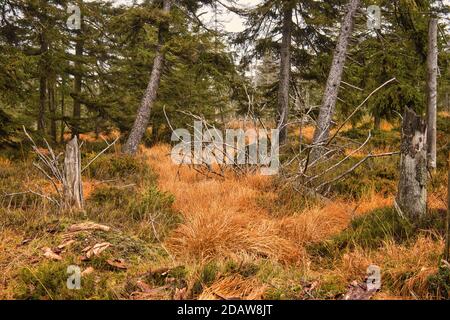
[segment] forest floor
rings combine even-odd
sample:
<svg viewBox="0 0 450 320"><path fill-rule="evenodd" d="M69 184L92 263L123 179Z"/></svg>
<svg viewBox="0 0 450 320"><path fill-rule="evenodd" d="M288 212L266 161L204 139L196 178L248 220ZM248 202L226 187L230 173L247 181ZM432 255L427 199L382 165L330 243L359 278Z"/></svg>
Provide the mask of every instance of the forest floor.
<svg viewBox="0 0 450 320"><path fill-rule="evenodd" d="M149 148L143 147L137 159L120 155L118 149L102 157L90 167L84 177L86 208L79 212L59 212L41 197L29 193L0 198L0 299L338 299L350 291L357 291L360 284L364 283L368 266L376 265L382 269L381 290L373 295L372 299L429 299L445 297L450 286L450 268L439 268L444 244L443 238L446 191L445 167L440 169L429 194L430 214L414 226L400 218L392 206L397 178L396 162L391 159L376 159L340 185L332 201L309 200L278 178L256 175L220 177L206 177L187 167L172 164L169 145L160 144ZM33 157L19 153L0 156L0 194L25 190L52 190L48 184L32 166ZM69 265L79 266L82 273L81 290L70 290L66 285ZM380 133L378 149L385 150L394 138L389 125ZM92 140L83 161L93 158L101 143ZM449 142L444 142L441 153L447 152ZM442 117L448 124L449 116L445 113ZM448 134L446 130L442 133L446 141Z"/></svg>

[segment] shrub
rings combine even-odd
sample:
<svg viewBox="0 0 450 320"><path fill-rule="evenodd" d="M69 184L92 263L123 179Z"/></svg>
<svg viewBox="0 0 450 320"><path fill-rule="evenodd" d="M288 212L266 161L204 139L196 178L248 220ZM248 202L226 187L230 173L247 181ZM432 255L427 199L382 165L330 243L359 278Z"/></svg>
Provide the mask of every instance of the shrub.
<svg viewBox="0 0 450 320"><path fill-rule="evenodd" d="M448 299L450 291L450 268L447 266L441 266L436 274L433 275L428 278L429 288L429 292L434 296L436 296L442 299Z"/></svg>
<svg viewBox="0 0 450 320"><path fill-rule="evenodd" d="M88 175L94 179L105 180L117 179L136 182L145 177L147 181L155 181L156 177L152 173L148 165L144 159L126 155L121 155L109 154L100 157L89 166L88 171ZM90 161L87 158L86 161ZM90 158L94 156L93 154Z"/></svg>
<svg viewBox="0 0 450 320"><path fill-rule="evenodd" d="M45 300L82 299L105 299L112 298L107 286L107 277L102 277L100 281L96 281L93 275L83 276L81 280L81 289L77 290L72 290L67 287L67 280L70 275L67 272L67 268L71 263L59 262L46 262L41 264L35 269L26 268L22 269L19 275L18 287L16 293L15 299Z"/></svg>

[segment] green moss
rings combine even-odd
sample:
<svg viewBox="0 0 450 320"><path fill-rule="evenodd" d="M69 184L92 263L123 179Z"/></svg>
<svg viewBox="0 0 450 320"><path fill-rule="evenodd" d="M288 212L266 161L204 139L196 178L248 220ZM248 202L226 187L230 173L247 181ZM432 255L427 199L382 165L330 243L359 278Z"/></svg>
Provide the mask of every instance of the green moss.
<svg viewBox="0 0 450 320"><path fill-rule="evenodd" d="M111 291L109 290L107 281L108 277L103 277L99 280L92 274L81 277L81 289L71 289L67 288L67 280L71 274L67 272L67 268L72 263L64 262L46 262L33 269L27 268L22 269L18 276L19 278L16 290L16 299L41 299L46 300L50 299L55 300L72 299L76 300L81 299L109 299L113 298Z"/></svg>
<svg viewBox="0 0 450 320"><path fill-rule="evenodd" d="M169 282L174 286L178 288L183 288L187 286L187 278L188 274L187 269L183 266L179 266L169 269L162 269L153 271L148 273L145 277L145 281L150 284L156 287L164 286Z"/></svg>
<svg viewBox="0 0 450 320"><path fill-rule="evenodd" d="M352 248L356 246L364 248L377 248L381 246L385 240L392 239L398 242L403 242L413 235L414 231L414 226L403 218L401 218L393 208L384 208L373 211L369 214L359 217L353 220L348 228L341 233L329 240L308 246L308 251L314 256L329 258L336 257L343 249Z"/></svg>
<svg viewBox="0 0 450 320"><path fill-rule="evenodd" d="M440 298L445 299L449 299L450 289L450 268L447 266L441 266L436 274L432 275L428 278L429 287L429 293Z"/></svg>
<svg viewBox="0 0 450 320"><path fill-rule="evenodd" d="M381 247L386 240L394 241L397 243L402 243L407 242L416 238L420 231L425 230L432 230L443 237L445 230L444 221L444 216L445 212L437 211L431 211L419 220L414 222L410 222L399 216L395 209L387 206L386 208L378 209L368 214L355 218L347 229L330 239L311 245L307 247L308 251L313 257L326 259L320 259L322 264L326 263L333 264L335 258L339 257L345 250L357 247L368 249L375 249Z"/></svg>
<svg viewBox="0 0 450 320"><path fill-rule="evenodd" d="M320 284L319 288L312 293L314 298L321 299L334 299L340 295L346 292L346 288L347 284L340 277L333 275L327 275L322 278Z"/></svg>
<svg viewBox="0 0 450 320"><path fill-rule="evenodd" d="M192 292L194 296L198 295L202 292L204 288L210 286L217 278L220 269L216 262L210 262L202 266L198 276L193 285Z"/></svg>
<svg viewBox="0 0 450 320"><path fill-rule="evenodd" d="M92 178L99 180L108 180L117 179L136 182L140 181L145 177L147 183L155 182L156 176L152 173L150 168L143 158L135 157L127 155L122 155L108 154L100 157L89 166L87 170L87 175ZM97 154L93 153L86 157L86 163Z"/></svg>
<svg viewBox="0 0 450 320"><path fill-rule="evenodd" d="M111 186L106 186L95 189L90 196L89 201L92 201L95 205L99 205L103 206L106 204L112 208L123 209L129 206L133 202L136 191L132 188L118 188Z"/></svg>

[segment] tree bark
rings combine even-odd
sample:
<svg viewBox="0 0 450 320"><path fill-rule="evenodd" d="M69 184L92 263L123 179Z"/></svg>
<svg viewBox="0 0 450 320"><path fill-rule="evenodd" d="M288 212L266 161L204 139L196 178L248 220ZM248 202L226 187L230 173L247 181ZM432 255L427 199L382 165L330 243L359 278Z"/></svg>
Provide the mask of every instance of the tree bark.
<svg viewBox="0 0 450 320"><path fill-rule="evenodd" d="M38 124L38 132L39 130L43 136L45 133L45 115L47 96L47 81L46 76L41 74L39 80L39 92L40 90L39 99L39 103Z"/></svg>
<svg viewBox="0 0 450 320"><path fill-rule="evenodd" d="M50 115L50 135L54 143L58 142L57 141L57 135L56 118L56 114L55 83L56 79L51 79L48 84L48 103Z"/></svg>
<svg viewBox="0 0 450 320"><path fill-rule="evenodd" d="M375 115L374 118L374 129L377 130L381 130L381 117L379 115Z"/></svg>
<svg viewBox="0 0 450 320"><path fill-rule="evenodd" d="M437 36L437 30L438 22L436 18L431 18L429 23L428 42L427 71L428 78L427 81L427 130L428 164L428 168L432 169L436 169L436 154L437 108L437 71L438 65L437 61L438 57Z"/></svg>
<svg viewBox="0 0 450 320"><path fill-rule="evenodd" d="M426 187L427 181L427 165L426 128L426 123L413 111L408 108L406 108L403 120L401 149L400 172L400 179L398 187L398 193L396 199L396 203L403 215L413 221L422 216L426 213L427 205L427 191Z"/></svg>
<svg viewBox="0 0 450 320"><path fill-rule="evenodd" d="M79 136L80 130L81 106L81 102L77 99L81 93L82 87L82 62L81 60L83 56L84 47L83 38L82 40L81 30L76 32L78 33L75 48L75 61L74 90L75 98L73 102L73 121L72 136Z"/></svg>
<svg viewBox="0 0 450 320"><path fill-rule="evenodd" d="M47 40L44 34L40 34L40 48L41 52L39 76L39 100L38 123L38 129L44 136L45 132L45 115L47 96L47 79L46 54L48 50L48 45Z"/></svg>
<svg viewBox="0 0 450 320"><path fill-rule="evenodd" d="M82 209L84 205L83 192L81 176L81 155L79 149L78 140L76 136L71 140L67 143L66 147L64 163L64 191L65 205L67 209L73 208Z"/></svg>
<svg viewBox="0 0 450 320"><path fill-rule="evenodd" d="M352 33L354 24L354 17L360 5L360 0L350 0L347 12L343 20L340 33L333 57L332 65L329 74L317 122L317 126L315 131L313 140L314 146L311 153L311 159L314 160L320 157L324 149L319 145L323 145L328 139L337 100L339 87L341 82L350 37Z"/></svg>
<svg viewBox="0 0 450 320"><path fill-rule="evenodd" d="M151 74L149 82L137 113L137 115L129 136L123 148L124 153L133 155L136 154L139 145L144 135L149 122L151 110L156 99L160 81L164 60L163 46L165 41L165 36L168 31L169 26L167 22L162 22L159 27L158 34L158 43ZM164 14L168 15L172 4L170 0L163 0L163 10Z"/></svg>
<svg viewBox="0 0 450 320"><path fill-rule="evenodd" d="M65 80L64 75L62 75L61 84L61 113L60 132L60 143L62 143L64 142L65 120Z"/></svg>
<svg viewBox="0 0 450 320"><path fill-rule="evenodd" d="M278 113L277 126L280 131L279 138L280 144L285 144L287 138L288 130L287 126L289 109L289 86L290 82L291 60L290 45L291 47L292 20L293 8L288 4L285 5L283 14L282 31L282 40L280 52L280 58L281 56L280 65L279 85L278 94Z"/></svg>

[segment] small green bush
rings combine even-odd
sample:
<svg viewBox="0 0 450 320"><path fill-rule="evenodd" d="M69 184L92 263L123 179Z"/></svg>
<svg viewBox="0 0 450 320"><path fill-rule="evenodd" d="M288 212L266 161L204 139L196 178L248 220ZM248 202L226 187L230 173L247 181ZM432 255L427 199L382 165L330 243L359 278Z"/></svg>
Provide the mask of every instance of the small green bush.
<svg viewBox="0 0 450 320"><path fill-rule="evenodd" d="M98 180L107 180L118 179L128 181L138 181L145 177L147 181L155 181L156 177L152 173L149 166L144 159L126 155L107 154L100 157L89 166L88 170L88 176ZM89 158L96 156L93 154L85 161L89 161Z"/></svg>
<svg viewBox="0 0 450 320"><path fill-rule="evenodd" d="M359 247L373 249L379 248L387 240L392 240L398 243L402 243L414 240L421 230L432 230L443 236L445 231L443 212L437 211L431 211L418 221L411 222L399 216L395 209L387 206L386 208L378 209L368 214L356 218L351 222L349 227L345 230L331 239L315 244L309 245L308 250L313 256L331 259L339 255L346 249L351 249L358 246Z"/></svg>
<svg viewBox="0 0 450 320"><path fill-rule="evenodd" d="M77 290L72 290L67 287L67 279L71 275L67 273L67 267L71 264L64 262L47 262L40 264L36 269L24 268L19 274L18 288L16 290L16 299L43 300L60 300L71 299L75 300L88 299L111 299L112 297L107 287L106 277L102 277L100 281L96 281L94 275L83 276L81 280L81 289Z"/></svg>
<svg viewBox="0 0 450 320"><path fill-rule="evenodd" d="M428 278L429 287L429 292L432 296L436 296L442 299L449 299L450 289L450 268L447 266L441 266L436 274L432 275Z"/></svg>

